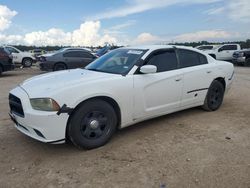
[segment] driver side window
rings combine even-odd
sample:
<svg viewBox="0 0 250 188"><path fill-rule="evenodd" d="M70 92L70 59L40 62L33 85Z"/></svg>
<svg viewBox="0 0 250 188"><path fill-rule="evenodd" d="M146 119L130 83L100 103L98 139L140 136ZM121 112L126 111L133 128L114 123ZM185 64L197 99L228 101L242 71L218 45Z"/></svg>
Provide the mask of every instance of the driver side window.
<svg viewBox="0 0 250 188"><path fill-rule="evenodd" d="M237 50L237 46L235 45L226 45L222 46L219 50L219 52L224 51L233 50Z"/></svg>
<svg viewBox="0 0 250 188"><path fill-rule="evenodd" d="M18 51L13 48L7 47L7 50L11 53L20 53Z"/></svg>
<svg viewBox="0 0 250 188"><path fill-rule="evenodd" d="M156 51L148 60L146 64L149 65L155 65L157 68L157 72L161 72L173 70L177 69L178 66L176 54L174 50L163 50L159 51Z"/></svg>

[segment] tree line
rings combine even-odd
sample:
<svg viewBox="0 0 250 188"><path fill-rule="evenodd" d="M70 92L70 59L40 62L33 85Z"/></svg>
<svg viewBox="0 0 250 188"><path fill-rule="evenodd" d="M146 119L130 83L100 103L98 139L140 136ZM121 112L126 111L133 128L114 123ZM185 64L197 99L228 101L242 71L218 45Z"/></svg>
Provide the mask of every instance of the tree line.
<svg viewBox="0 0 250 188"><path fill-rule="evenodd" d="M192 42L176 43L170 43L170 45L178 45L189 46L194 47L202 45L217 45L228 44L233 43L240 44L241 48L243 49L250 48L250 39L245 40L247 41L240 41L224 42L212 42L204 41L196 42Z"/></svg>
<svg viewBox="0 0 250 188"><path fill-rule="evenodd" d="M250 48L250 39L245 40L247 41L241 41L223 42L213 42L204 41L196 42L192 42L174 43L168 43L171 45L181 45L194 47L202 45L207 45L211 44L216 45L221 45L227 43L235 43L240 44L241 48L243 49ZM27 51L35 49L42 49L46 51L55 51L65 47L70 47L68 46L43 46L39 47L35 46L16 45L13 47L15 47L23 51ZM111 49L113 49L118 48L123 46L118 46L113 44L111 47ZM103 47L104 46L99 46L95 47L91 46L90 47L86 47L92 49L96 48L99 49Z"/></svg>

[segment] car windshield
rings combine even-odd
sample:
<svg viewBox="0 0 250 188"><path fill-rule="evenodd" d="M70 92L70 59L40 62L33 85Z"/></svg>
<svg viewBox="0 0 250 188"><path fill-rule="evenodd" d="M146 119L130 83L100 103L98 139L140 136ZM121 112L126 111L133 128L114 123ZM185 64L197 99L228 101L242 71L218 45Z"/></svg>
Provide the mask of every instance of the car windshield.
<svg viewBox="0 0 250 188"><path fill-rule="evenodd" d="M116 49L95 60L95 61L85 67L85 69L90 70L102 72L117 74L125 74L129 72L129 71L143 55L146 51L147 50L135 49Z"/></svg>

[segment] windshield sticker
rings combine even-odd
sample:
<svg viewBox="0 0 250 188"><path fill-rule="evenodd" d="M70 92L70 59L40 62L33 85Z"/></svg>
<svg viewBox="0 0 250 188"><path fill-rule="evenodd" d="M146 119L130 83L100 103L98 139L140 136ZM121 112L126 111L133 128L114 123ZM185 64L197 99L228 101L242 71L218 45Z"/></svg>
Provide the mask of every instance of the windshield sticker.
<svg viewBox="0 0 250 188"><path fill-rule="evenodd" d="M143 51L134 50L130 50L126 53L129 54L141 55L143 52Z"/></svg>

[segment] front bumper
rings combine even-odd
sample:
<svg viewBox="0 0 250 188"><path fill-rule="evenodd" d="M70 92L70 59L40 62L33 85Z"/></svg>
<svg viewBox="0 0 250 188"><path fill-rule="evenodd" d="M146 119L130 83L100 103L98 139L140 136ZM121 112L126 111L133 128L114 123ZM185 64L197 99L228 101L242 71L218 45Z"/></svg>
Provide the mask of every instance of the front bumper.
<svg viewBox="0 0 250 188"><path fill-rule="evenodd" d="M246 59L245 57L240 57L236 58L233 58L232 62L233 61L235 63L245 63Z"/></svg>
<svg viewBox="0 0 250 188"><path fill-rule="evenodd" d="M4 65L4 71L10 71L15 69L15 65L13 64L7 64L9 65Z"/></svg>
<svg viewBox="0 0 250 188"><path fill-rule="evenodd" d="M40 70L45 71L52 71L53 69L53 67L50 63L46 62L38 62L38 67L39 65Z"/></svg>
<svg viewBox="0 0 250 188"><path fill-rule="evenodd" d="M17 113L13 111L10 112L11 119L15 122L15 126L18 130L26 135L42 142L51 143L62 143L65 141L66 129L67 122L69 115L65 113L58 115L54 112L47 112L34 110L31 106L29 98L26 92L19 86L14 89L10 91L11 94L17 97L21 100L21 103L23 108L24 116L22 117Z"/></svg>

